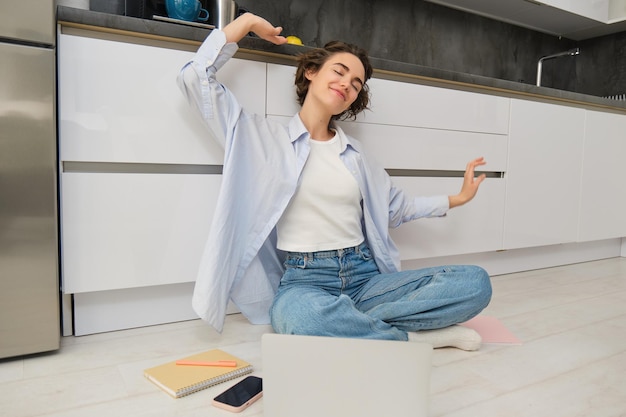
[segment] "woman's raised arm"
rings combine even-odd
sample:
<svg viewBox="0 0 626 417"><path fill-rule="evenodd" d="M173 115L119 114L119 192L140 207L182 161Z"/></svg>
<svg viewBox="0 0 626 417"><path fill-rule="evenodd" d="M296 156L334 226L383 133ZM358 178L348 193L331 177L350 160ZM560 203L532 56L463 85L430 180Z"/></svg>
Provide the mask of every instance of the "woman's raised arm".
<svg viewBox="0 0 626 417"><path fill-rule="evenodd" d="M254 33L261 38L270 42L278 45L286 43L287 39L279 34L282 32L282 27L275 27L262 17L249 13L245 13L224 27L222 30L226 36L227 42L238 42L250 32Z"/></svg>

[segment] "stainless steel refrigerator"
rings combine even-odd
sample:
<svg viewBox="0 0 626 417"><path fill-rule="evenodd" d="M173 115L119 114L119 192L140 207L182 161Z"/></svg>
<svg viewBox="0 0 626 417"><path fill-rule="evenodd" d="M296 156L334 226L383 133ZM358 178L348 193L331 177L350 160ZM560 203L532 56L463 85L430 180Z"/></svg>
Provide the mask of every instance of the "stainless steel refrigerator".
<svg viewBox="0 0 626 417"><path fill-rule="evenodd" d="M59 270L57 204L57 167L55 78L55 0L1 0L0 5L0 358L10 357L58 349L60 341Z"/></svg>

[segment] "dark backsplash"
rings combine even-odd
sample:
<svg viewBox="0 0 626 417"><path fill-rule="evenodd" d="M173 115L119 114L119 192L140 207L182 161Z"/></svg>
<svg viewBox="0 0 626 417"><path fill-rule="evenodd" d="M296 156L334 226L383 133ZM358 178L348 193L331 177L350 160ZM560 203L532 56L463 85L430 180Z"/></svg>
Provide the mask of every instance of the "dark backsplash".
<svg viewBox="0 0 626 417"><path fill-rule="evenodd" d="M330 40L339 39L356 44L368 50L371 56L453 71L531 84L536 82L537 62L540 57L580 46L581 55L545 61L543 67L542 86L598 96L603 96L626 93L626 32L578 42L538 32L419 0L238 0L239 6L264 17L276 25L283 26L285 35L297 35L308 46L321 46ZM124 8L127 0L91 0L92 10ZM157 5L160 0L145 0ZM206 7L211 0L201 0Z"/></svg>

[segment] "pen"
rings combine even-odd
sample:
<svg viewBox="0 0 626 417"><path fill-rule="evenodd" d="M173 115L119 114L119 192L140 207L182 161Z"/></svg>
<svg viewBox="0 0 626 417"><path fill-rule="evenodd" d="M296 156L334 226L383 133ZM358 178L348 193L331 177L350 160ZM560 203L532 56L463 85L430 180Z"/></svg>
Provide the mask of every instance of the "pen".
<svg viewBox="0 0 626 417"><path fill-rule="evenodd" d="M181 360L176 361L176 365L202 366L206 366L229 367L236 367L237 365L236 361L232 360L223 360L207 362L205 361L197 361Z"/></svg>

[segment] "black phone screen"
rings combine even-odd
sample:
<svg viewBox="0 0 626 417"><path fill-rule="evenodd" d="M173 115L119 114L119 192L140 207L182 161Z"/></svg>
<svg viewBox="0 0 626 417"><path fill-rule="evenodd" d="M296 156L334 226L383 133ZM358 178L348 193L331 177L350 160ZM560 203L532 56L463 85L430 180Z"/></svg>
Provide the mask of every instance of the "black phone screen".
<svg viewBox="0 0 626 417"><path fill-rule="evenodd" d="M262 391L262 379L255 376L249 376L244 379L214 398L214 400L234 407L240 407L256 395Z"/></svg>

